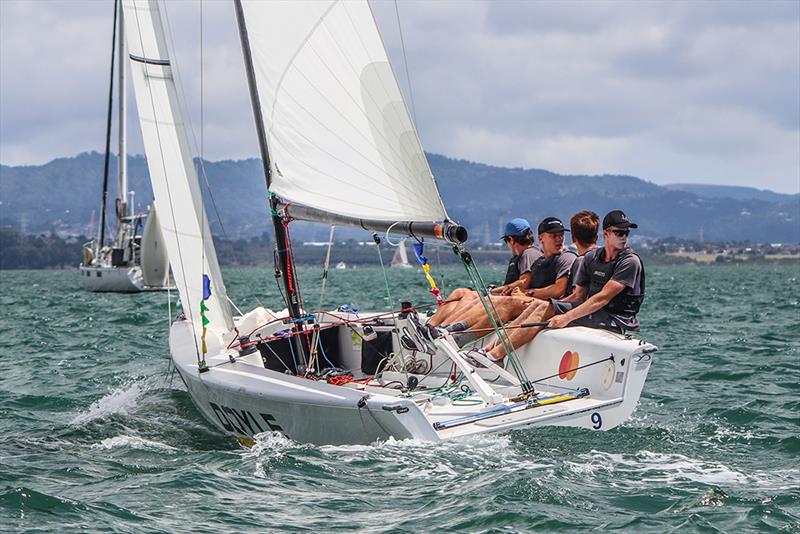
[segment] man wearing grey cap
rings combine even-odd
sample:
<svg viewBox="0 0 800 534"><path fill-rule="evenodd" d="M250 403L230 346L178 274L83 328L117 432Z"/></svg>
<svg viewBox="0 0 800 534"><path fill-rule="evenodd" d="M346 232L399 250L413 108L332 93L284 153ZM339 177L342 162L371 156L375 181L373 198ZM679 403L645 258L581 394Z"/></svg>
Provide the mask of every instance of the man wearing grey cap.
<svg viewBox="0 0 800 534"><path fill-rule="evenodd" d="M512 325L530 322L548 322L548 329L561 328L570 324L610 330L620 332L639 329L637 314L644 298L645 284L645 274L643 265L640 259L626 243L630 230L638 228L620 209L608 213L603 220L604 247L587 251L575 279L575 291L564 300L552 300L548 303L535 303L515 320ZM511 345L516 348L532 340L541 331L540 327L527 328L511 328L509 338ZM506 354L502 343L488 349L488 357L496 362L502 360Z"/></svg>
<svg viewBox="0 0 800 534"><path fill-rule="evenodd" d="M522 218L514 218L506 223L504 233L501 239L505 242L513 256L509 261L503 285L492 289L490 293L498 295L507 295L516 289L525 289L530 285L531 277L531 268L535 261L542 256L541 250L534 245L532 230L527 220ZM476 292L468 288L458 288L450 294L445 304L431 317L429 324L436 326L457 322L453 330L468 328L466 324L459 321L467 311L480 302Z"/></svg>

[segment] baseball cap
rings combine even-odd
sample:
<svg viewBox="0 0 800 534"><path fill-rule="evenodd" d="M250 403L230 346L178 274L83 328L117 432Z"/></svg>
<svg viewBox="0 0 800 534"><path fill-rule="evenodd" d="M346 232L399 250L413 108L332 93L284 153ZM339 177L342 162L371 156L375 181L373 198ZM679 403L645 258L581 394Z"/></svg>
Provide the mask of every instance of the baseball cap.
<svg viewBox="0 0 800 534"><path fill-rule="evenodd" d="M550 233L569 232L570 230L566 229L563 224L561 220L555 217L547 217L540 222L538 226L538 234L546 233Z"/></svg>
<svg viewBox="0 0 800 534"><path fill-rule="evenodd" d="M602 226L604 230L612 226L622 228L638 228L637 224L631 222L622 210L614 210L605 215Z"/></svg>
<svg viewBox="0 0 800 534"><path fill-rule="evenodd" d="M526 219L522 218L514 218L507 222L505 226L504 234L501 239L508 237L521 237L525 235L526 231L530 229L530 224Z"/></svg>

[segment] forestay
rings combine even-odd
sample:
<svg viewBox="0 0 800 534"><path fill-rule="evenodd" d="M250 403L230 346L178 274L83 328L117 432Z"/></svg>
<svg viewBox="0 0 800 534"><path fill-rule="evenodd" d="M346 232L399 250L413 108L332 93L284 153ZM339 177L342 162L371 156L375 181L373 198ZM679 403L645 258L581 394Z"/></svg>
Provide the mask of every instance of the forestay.
<svg viewBox="0 0 800 534"><path fill-rule="evenodd" d="M443 221L447 215L414 127L405 105L367 1L272 1L244 0L242 4L251 47L262 113L267 130L272 169L271 191L287 201L350 217L386 221Z"/></svg>
<svg viewBox="0 0 800 534"><path fill-rule="evenodd" d="M230 330L233 325L230 308L217 259L187 138L179 105L163 27L156 0L123 0L132 75L148 166L156 203L160 207L159 221L176 285L179 291L184 312L194 325L197 345L199 351L202 326L200 304L203 299L203 277L207 274L211 281L211 296L204 302L209 310L205 314L211 328Z"/></svg>

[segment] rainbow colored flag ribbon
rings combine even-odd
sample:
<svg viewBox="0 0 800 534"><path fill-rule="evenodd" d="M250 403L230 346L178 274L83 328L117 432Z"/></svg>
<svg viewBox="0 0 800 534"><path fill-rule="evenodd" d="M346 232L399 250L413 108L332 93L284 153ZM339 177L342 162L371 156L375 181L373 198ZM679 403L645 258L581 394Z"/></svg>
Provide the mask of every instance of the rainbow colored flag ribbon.
<svg viewBox="0 0 800 534"><path fill-rule="evenodd" d="M413 248L414 254L421 265L427 280L431 286L430 293L435 296L438 305L443 305L443 300L439 290L434 279L430 274L430 266L427 259L424 255L424 243L414 243Z"/></svg>

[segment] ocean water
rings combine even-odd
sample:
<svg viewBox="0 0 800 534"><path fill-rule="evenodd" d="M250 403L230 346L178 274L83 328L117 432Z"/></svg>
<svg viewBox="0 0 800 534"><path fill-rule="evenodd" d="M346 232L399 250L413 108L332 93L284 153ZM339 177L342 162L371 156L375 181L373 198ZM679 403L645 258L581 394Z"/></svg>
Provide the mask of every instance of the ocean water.
<svg viewBox="0 0 800 534"><path fill-rule="evenodd" d="M260 532L572 532L589 530L643 532L800 532L800 266L650 266L641 336L660 346L637 412L624 426L603 433L561 428L522 430L433 445L414 441L393 441L364 446L321 447L298 444L276 435L263 434L252 449L243 448L205 421L168 367L166 294L90 294L82 290L77 272L0 272L0 532ZM325 301L328 307L345 303L368 310L387 307L386 288L380 269L332 270ZM270 269L226 270L229 293L242 309L277 303L277 288ZM391 270L392 301L430 302L420 270ZM309 309L319 302L319 268L300 270ZM444 285L451 288L464 283L463 270L445 270ZM487 279L500 278L500 271L486 271Z"/></svg>

